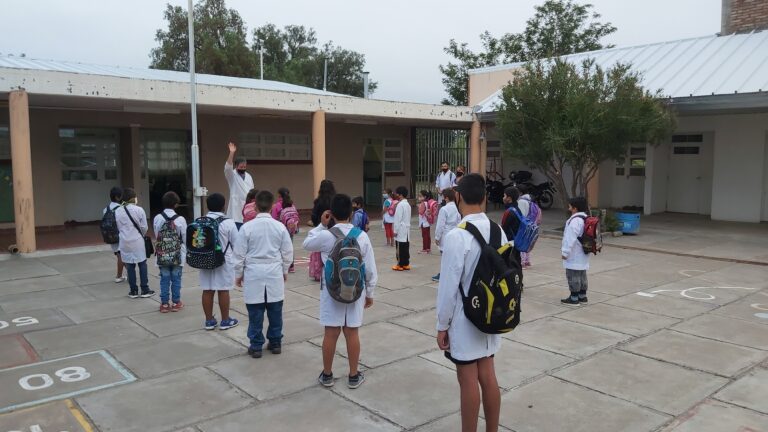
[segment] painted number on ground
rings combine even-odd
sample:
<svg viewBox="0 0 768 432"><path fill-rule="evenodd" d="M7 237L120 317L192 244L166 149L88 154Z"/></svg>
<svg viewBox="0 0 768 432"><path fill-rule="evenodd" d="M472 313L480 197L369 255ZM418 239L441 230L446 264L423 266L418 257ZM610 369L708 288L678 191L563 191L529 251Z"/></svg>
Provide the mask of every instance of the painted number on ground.
<svg viewBox="0 0 768 432"><path fill-rule="evenodd" d="M25 316L21 317L17 317L9 321L11 322L0 320L0 331L10 327L21 327L30 325L39 324L39 320L33 317Z"/></svg>
<svg viewBox="0 0 768 432"><path fill-rule="evenodd" d="M135 377L105 351L97 351L59 359L41 362L0 370L0 413L49 401L66 398L84 393L133 381Z"/></svg>

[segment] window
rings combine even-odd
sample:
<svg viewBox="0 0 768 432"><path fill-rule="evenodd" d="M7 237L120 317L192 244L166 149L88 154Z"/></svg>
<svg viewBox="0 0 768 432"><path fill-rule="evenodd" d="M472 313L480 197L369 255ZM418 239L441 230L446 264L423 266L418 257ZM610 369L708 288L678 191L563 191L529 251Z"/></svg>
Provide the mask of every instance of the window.
<svg viewBox="0 0 768 432"><path fill-rule="evenodd" d="M672 136L672 143L698 142L703 142L703 134L679 134Z"/></svg>
<svg viewBox="0 0 768 432"><path fill-rule="evenodd" d="M246 159L253 160L280 160L307 161L311 160L311 142L308 135L296 134L270 134L249 132L239 134L239 141L238 150Z"/></svg>
<svg viewBox="0 0 768 432"><path fill-rule="evenodd" d="M500 141L495 140L491 141L487 141L487 158L501 158L502 156L501 144Z"/></svg>
<svg viewBox="0 0 768 432"><path fill-rule="evenodd" d="M60 155L61 177L63 181L81 181L114 180L118 179L118 138L117 131L111 129L61 128L59 133L61 156Z"/></svg>
<svg viewBox="0 0 768 432"><path fill-rule="evenodd" d="M629 176L645 176L646 156L646 149L643 145L643 147L630 147L629 154Z"/></svg>
<svg viewBox="0 0 768 432"><path fill-rule="evenodd" d="M699 153L699 146L675 146L673 152L676 155L698 155Z"/></svg>
<svg viewBox="0 0 768 432"><path fill-rule="evenodd" d="M403 172L403 148L402 141L398 139L384 139L384 169L385 173Z"/></svg>
<svg viewBox="0 0 768 432"><path fill-rule="evenodd" d="M11 159L10 151L10 147L9 128L6 126L0 126L0 159Z"/></svg>

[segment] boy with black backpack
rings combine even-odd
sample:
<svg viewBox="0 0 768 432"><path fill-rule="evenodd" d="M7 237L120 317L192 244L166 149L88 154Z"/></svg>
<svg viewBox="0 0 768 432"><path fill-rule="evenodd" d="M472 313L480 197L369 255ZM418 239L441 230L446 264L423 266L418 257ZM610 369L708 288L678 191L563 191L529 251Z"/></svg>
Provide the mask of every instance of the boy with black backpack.
<svg viewBox="0 0 768 432"><path fill-rule="evenodd" d="M104 208L100 228L104 242L110 245L113 253L117 259L117 272L114 281L116 283L124 282L127 278L123 276L124 266L119 249L119 229L117 225L115 211L121 206L123 190L119 187L113 187L110 191L110 201L107 207Z"/></svg>
<svg viewBox="0 0 768 432"><path fill-rule="evenodd" d="M568 209L571 214L565 225L561 249L562 258L570 293L569 297L561 299L561 303L572 306L578 306L582 303L588 303L587 292L588 285L587 278L587 271L589 267L589 255L584 251L583 238L588 220L588 203L584 197L575 197L570 199Z"/></svg>
<svg viewBox="0 0 768 432"><path fill-rule="evenodd" d="M362 229L366 234L369 230L369 219L367 213L364 208L364 201L361 196L357 196L352 199L353 212L352 223L355 227Z"/></svg>
<svg viewBox="0 0 768 432"><path fill-rule="evenodd" d="M320 322L325 328L322 346L323 360L323 370L318 379L321 385L328 387L335 385L332 369L338 337L342 331L345 337L350 368L347 386L352 389L358 388L364 381L364 376L358 369L360 351L359 328L363 323L363 310L373 305L373 297L377 279L377 273L373 249L368 235L350 223L352 204L349 196L342 194L336 194L331 201L331 210L323 213L319 225L310 231L303 244L304 249L310 252L320 252L324 267L321 285L320 308ZM332 219L337 223L330 229L326 228Z"/></svg>
<svg viewBox="0 0 768 432"><path fill-rule="evenodd" d="M209 211L205 216L197 219L188 227L186 238L186 263L191 267L199 269L200 286L203 291L202 296L202 305L205 316L204 329L213 330L218 326L220 330L226 330L238 325L240 321L229 316L230 302L230 293L235 281L232 249L235 245L238 229L236 224L223 213L225 208L225 197L219 193L214 193L206 198L206 204ZM214 296L218 292L218 299L222 320L218 323L213 313Z"/></svg>
<svg viewBox="0 0 768 432"><path fill-rule="evenodd" d="M498 430L501 399L495 372L494 357L501 345L501 333L512 330L519 322L519 305L522 276L519 266L509 267L501 252L510 248L507 239L500 227L488 219L483 209L486 195L484 178L478 174L469 174L462 179L455 188L458 207L463 217L457 228L446 234L442 242L443 250L437 300L437 343L439 348L445 351L445 357L455 364L460 388L462 430L476 430L482 393L482 401L487 432ZM484 291L491 291L491 295L486 295Z"/></svg>
<svg viewBox="0 0 768 432"><path fill-rule="evenodd" d="M184 247L187 225L185 218L174 211L180 201L179 197L173 190L163 194L162 201L164 210L154 217L153 226L156 237L155 252L160 274L160 296L161 304L159 311L163 313L180 311L184 306L181 300L181 290L182 274L185 252Z"/></svg>

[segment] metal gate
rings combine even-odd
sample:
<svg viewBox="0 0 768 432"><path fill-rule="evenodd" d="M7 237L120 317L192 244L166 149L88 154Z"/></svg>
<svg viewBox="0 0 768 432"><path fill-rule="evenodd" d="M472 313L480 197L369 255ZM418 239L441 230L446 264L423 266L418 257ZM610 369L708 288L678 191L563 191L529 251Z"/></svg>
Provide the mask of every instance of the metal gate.
<svg viewBox="0 0 768 432"><path fill-rule="evenodd" d="M469 154L469 130L463 129L449 129L415 128L413 135L414 139L412 148L414 153L412 159L413 167L412 188L414 197L421 190L436 192L435 183L436 176L440 170L440 166L443 162L447 162L453 171L459 165L468 166Z"/></svg>

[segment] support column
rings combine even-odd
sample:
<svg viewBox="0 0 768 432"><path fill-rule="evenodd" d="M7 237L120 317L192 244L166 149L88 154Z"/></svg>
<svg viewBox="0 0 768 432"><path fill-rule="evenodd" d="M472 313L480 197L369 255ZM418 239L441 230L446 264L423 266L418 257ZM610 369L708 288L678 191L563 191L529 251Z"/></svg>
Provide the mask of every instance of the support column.
<svg viewBox="0 0 768 432"><path fill-rule="evenodd" d="M24 90L9 92L9 99L10 136L13 179L16 245L20 253L28 253L36 251L36 243L32 169L28 95Z"/></svg>
<svg viewBox="0 0 768 432"><path fill-rule="evenodd" d="M595 209L599 208L599 185L600 169L598 168L597 172L593 177L587 184L588 205L591 209Z"/></svg>
<svg viewBox="0 0 768 432"><path fill-rule="evenodd" d="M471 125L470 134L470 162L469 171L472 173L481 173L481 159L480 136L480 128L481 128L479 120L475 119Z"/></svg>
<svg viewBox="0 0 768 432"><path fill-rule="evenodd" d="M482 129L484 125L480 124L480 136L478 140L479 146L479 172L485 179L487 170L487 138L483 137Z"/></svg>
<svg viewBox="0 0 768 432"><path fill-rule="evenodd" d="M318 191L321 182L326 178L326 157L325 134L325 111L319 110L312 113L312 151L313 187L314 185L313 195Z"/></svg>

